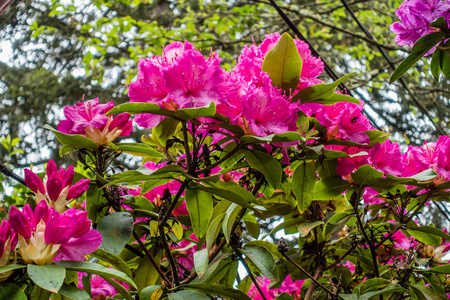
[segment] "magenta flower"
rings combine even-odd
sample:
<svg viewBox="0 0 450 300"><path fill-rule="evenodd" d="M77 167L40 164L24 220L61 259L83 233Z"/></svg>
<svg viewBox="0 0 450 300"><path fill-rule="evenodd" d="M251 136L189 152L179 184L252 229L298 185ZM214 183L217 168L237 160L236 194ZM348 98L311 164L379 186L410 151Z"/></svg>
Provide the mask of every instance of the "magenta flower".
<svg viewBox="0 0 450 300"><path fill-rule="evenodd" d="M436 160L436 164L435 168L436 172L447 180L450 180L450 154L449 156L450 150L450 137L448 136L440 136L436 144L435 154Z"/></svg>
<svg viewBox="0 0 450 300"><path fill-rule="evenodd" d="M393 143L387 140L381 144L376 144L370 153L370 161L373 167L378 170L386 174L397 176L402 176L404 168L403 156L400 150L398 143Z"/></svg>
<svg viewBox="0 0 450 300"><path fill-rule="evenodd" d="M88 188L90 180L88 179L83 179L72 185L75 173L74 172L74 166L69 166L66 171L63 167L58 170L54 161L50 160L47 165L47 171L43 181L40 178L40 177L28 169L25 169L25 182L32 191L36 193L36 202L37 204L44 200L46 201L48 206L52 206L59 212L64 212L68 203L81 196Z"/></svg>
<svg viewBox="0 0 450 300"><path fill-rule="evenodd" d="M96 250L101 244L102 238L99 232L90 228L91 221L87 219L87 212L74 209L70 209L61 214L52 207L48 207L46 201L42 200L36 207L34 212L28 204L24 205L23 211L19 211L15 206L11 207L9 215L9 222L11 227L18 235L19 249L23 260L27 263L34 263L40 265L49 264L53 260L84 260L84 256Z"/></svg>
<svg viewBox="0 0 450 300"><path fill-rule="evenodd" d="M113 297L118 293L115 288L104 279L100 276L96 274L92 274L91 279L91 294L94 299L104 299ZM78 272L78 288L83 289L83 285L82 280L83 276L87 276L87 273L82 272Z"/></svg>
<svg viewBox="0 0 450 300"><path fill-rule="evenodd" d="M436 143L426 143L421 147L409 146L407 151L404 156L405 169L403 176L408 177L416 174L428 169L432 168L435 164L436 159L435 154Z"/></svg>
<svg viewBox="0 0 450 300"><path fill-rule="evenodd" d="M346 176L350 174L361 166L369 163L368 160L368 153L365 154L360 152L365 152L369 151L365 149L361 149L357 147L339 146L327 146L327 149L331 150L340 151L350 155L350 157L338 158L337 161L338 162L336 170L338 174L342 176Z"/></svg>
<svg viewBox="0 0 450 300"><path fill-rule="evenodd" d="M271 282L268 278L257 278L262 291L265 296L268 300L274 300L278 298L276 297L282 294L282 293L286 293L294 297L294 299L300 299L301 288L305 280L298 280L293 282L289 274L285 279L280 287L276 289L268 289ZM256 287L253 283L249 291L248 296L255 300L261 300L263 299Z"/></svg>
<svg viewBox="0 0 450 300"><path fill-rule="evenodd" d="M450 17L450 1L434 0L407 0L402 3L396 13L400 20L400 22L393 23L389 28L397 35L395 41L402 46L409 45L412 47L419 38L433 31L429 24L440 17L444 17L448 24Z"/></svg>
<svg viewBox="0 0 450 300"><path fill-rule="evenodd" d="M262 84L258 85L252 85L249 89L247 93L242 99L243 117L244 128L253 133L259 136L265 136L274 133L282 133L288 131L295 131L297 128L296 124L298 108L296 104L291 104L283 94L281 90L273 86L269 76L266 74L262 74Z"/></svg>
<svg viewBox="0 0 450 300"><path fill-rule="evenodd" d="M17 236L16 232L13 231L8 221L3 219L0 225L0 267L2 267L8 264L10 252L13 251L16 246L17 242ZM2 278L0 274L0 276L0 281Z"/></svg>
<svg viewBox="0 0 450 300"><path fill-rule="evenodd" d="M266 35L265 39L260 46L254 45L249 46L245 45L238 60L238 64L234 67L233 71L241 76L248 82L249 82L253 79L251 78L260 76L263 60L266 55L277 43L281 36L279 33L275 33ZM296 45L303 62L303 66L299 83L303 88L321 82L316 79L323 71L324 65L320 58L316 58L312 56L308 46L305 42L295 39L294 41Z"/></svg>
<svg viewBox="0 0 450 300"><path fill-rule="evenodd" d="M105 116L105 113L114 107L114 103L112 101L105 104L99 104L99 98L98 98L78 103L74 106L66 106L64 109L64 114L67 119L62 120L58 126L58 131L68 134L80 134L92 139L97 145L101 146L113 141L117 136L129 136L132 130L132 122L128 113L124 113L120 114L114 118L111 116Z"/></svg>
<svg viewBox="0 0 450 300"><path fill-rule="evenodd" d="M173 42L165 48L162 55L140 60L139 65L138 79L130 84L129 89L130 102L141 102L154 103L171 110L175 110L179 108L186 108L201 107L215 101L216 105L223 104L224 98L219 89L221 83L225 72L219 67L220 59L216 53L211 54L207 59L187 41L185 43L177 42ZM155 116L148 114L142 114L135 117L136 123L140 126L150 128L156 125L162 120L162 116Z"/></svg>

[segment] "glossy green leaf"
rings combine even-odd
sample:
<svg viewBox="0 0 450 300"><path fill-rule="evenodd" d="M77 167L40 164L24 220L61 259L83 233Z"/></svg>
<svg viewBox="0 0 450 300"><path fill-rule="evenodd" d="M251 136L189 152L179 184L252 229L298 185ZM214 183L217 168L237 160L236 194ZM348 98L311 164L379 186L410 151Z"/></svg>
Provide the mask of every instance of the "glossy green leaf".
<svg viewBox="0 0 450 300"><path fill-rule="evenodd" d="M200 278L202 277L206 270L208 266L209 262L209 252L207 248L195 252L193 258L194 258L194 262L195 270Z"/></svg>
<svg viewBox="0 0 450 300"><path fill-rule="evenodd" d="M334 82L329 84L325 84L321 83L303 89L294 95L292 102L300 101L302 104L307 103L315 103L316 100L321 101L328 99L332 97L340 97L338 96L334 96L337 87L344 81L357 73L350 73L340 78Z"/></svg>
<svg viewBox="0 0 450 300"><path fill-rule="evenodd" d="M369 165L364 165L360 167L353 173L351 175L354 182L362 186L363 185L368 185L373 184L373 183L378 181L383 178L383 173L374 169L374 168Z"/></svg>
<svg viewBox="0 0 450 300"><path fill-rule="evenodd" d="M395 292L405 292L406 290L399 285L397 284L393 284L381 290L380 290L367 293L361 295L360 300L367 300L371 298L372 297L385 294L391 295Z"/></svg>
<svg viewBox="0 0 450 300"><path fill-rule="evenodd" d="M428 47L427 47L422 50L415 52L412 53L404 60L401 63L395 70L391 76L390 80L390 84L394 82L404 75L405 72L407 71L419 61L434 45L428 45Z"/></svg>
<svg viewBox="0 0 450 300"><path fill-rule="evenodd" d="M91 256L95 257L114 266L117 270L124 272L127 276L132 277L132 274L130 269L125 261L124 261L119 257L100 248L95 251L95 252L91 253Z"/></svg>
<svg viewBox="0 0 450 300"><path fill-rule="evenodd" d="M128 153L141 156L148 156L156 158L165 158L165 156L164 155L160 153L152 147L146 144L140 143L119 143L121 144L116 144L119 150Z"/></svg>
<svg viewBox="0 0 450 300"><path fill-rule="evenodd" d="M142 258L142 259L138 267L135 272L135 282L139 290L143 290L145 287L150 286L155 284L160 276L158 272L151 262L147 256ZM157 263L160 262L162 256L160 251L154 258Z"/></svg>
<svg viewBox="0 0 450 300"><path fill-rule="evenodd" d="M245 153L245 157L250 166L255 169L262 173L269 184L275 189L281 186L282 173L282 169L280 163L274 158L270 155L266 153L260 151L254 150L247 150Z"/></svg>
<svg viewBox="0 0 450 300"><path fill-rule="evenodd" d="M164 108L159 107L159 105L153 103L132 102L121 104L111 109L106 115L111 115L111 114L127 112L131 114L136 114L147 113L159 115L166 116L181 120L189 120L200 117L213 117L216 112L215 104L216 103L212 102L207 105L203 107L178 109L175 111L168 110Z"/></svg>
<svg viewBox="0 0 450 300"><path fill-rule="evenodd" d="M440 57L441 67L442 72L446 77L450 79L450 51L449 49L450 45L450 41L448 41L442 46L447 49L446 50L442 50Z"/></svg>
<svg viewBox="0 0 450 300"><path fill-rule="evenodd" d="M191 300L195 299L202 300L209 300L211 299L207 296L203 294L196 291L190 290L183 290L175 293L168 294L168 299L171 300Z"/></svg>
<svg viewBox="0 0 450 300"><path fill-rule="evenodd" d="M420 227L408 228L408 233L418 240L428 245L435 246L439 246L442 242L442 238L444 238L448 240L450 240L450 236L441 230L431 226L422 226Z"/></svg>
<svg viewBox="0 0 450 300"><path fill-rule="evenodd" d="M58 293L67 298L77 300L90 300L91 298L87 293L85 290L66 284L63 284L59 290Z"/></svg>
<svg viewBox="0 0 450 300"><path fill-rule="evenodd" d="M438 48L437 48L434 53L433 53L430 67L432 75L436 81L439 81L439 77L441 72L441 58L442 50Z"/></svg>
<svg viewBox="0 0 450 300"><path fill-rule="evenodd" d="M336 93L334 93L329 96L327 95L323 97L325 98L319 98L308 102L311 102L326 105L332 105L341 102L347 102L356 104L360 105L360 100L357 99L353 97L347 95Z"/></svg>
<svg viewBox="0 0 450 300"><path fill-rule="evenodd" d="M208 251L212 247L220 231L223 219L224 219L225 213L221 213L223 214L219 214L216 218L214 218L210 224L206 233L206 237L205 237Z"/></svg>
<svg viewBox="0 0 450 300"><path fill-rule="evenodd" d="M302 213L307 209L313 199L315 184L317 177L316 173L313 167L309 163L301 162L299 166L296 168L292 177L292 190L297 200L297 204L298 210Z"/></svg>
<svg viewBox="0 0 450 300"><path fill-rule="evenodd" d="M27 269L28 274L31 279L39 286L44 289L54 293L57 293L64 281L66 272L65 268L61 266L53 264L47 265L40 265L28 264Z"/></svg>
<svg viewBox="0 0 450 300"><path fill-rule="evenodd" d="M167 140L173 137L179 127L180 123L180 121L175 119L169 118L165 118L167 119L162 120L158 125L152 128L152 132L151 137L158 140L161 147L167 147Z"/></svg>
<svg viewBox="0 0 450 300"><path fill-rule="evenodd" d="M150 300L152 296L156 291L161 290L161 286L159 285L151 285L153 286L148 286L143 289L140 293L139 295L140 299L145 300Z"/></svg>
<svg viewBox="0 0 450 300"><path fill-rule="evenodd" d="M191 284L187 285L181 285L182 288L187 289L199 291L205 293L212 295L217 295L227 297L233 299L246 300L250 300L252 299L242 292L238 290L228 287L218 285L206 284Z"/></svg>
<svg viewBox="0 0 450 300"><path fill-rule="evenodd" d="M259 240L254 240L256 241L251 241L246 243L244 246L244 248L255 247L262 247L268 250L272 255L275 259L282 259L283 256L279 252L276 244L267 241Z"/></svg>
<svg viewBox="0 0 450 300"><path fill-rule="evenodd" d="M313 200L328 200L340 195L346 191L351 186L349 182L340 178L326 178L316 182L315 187Z"/></svg>
<svg viewBox="0 0 450 300"><path fill-rule="evenodd" d="M249 192L244 188L234 182L229 182L220 181L210 184L213 186L202 186L198 185L197 188L217 196L235 203L241 206L246 208L253 209L249 202L255 202L256 198Z"/></svg>
<svg viewBox="0 0 450 300"><path fill-rule="evenodd" d="M80 261L58 261L53 264L59 265L69 270L80 272L85 272L91 274L96 274L104 278L109 278L116 279L127 284L128 285L137 289L137 287L133 280L124 273L120 271L114 270L116 269L111 269L99 264Z"/></svg>
<svg viewBox="0 0 450 300"><path fill-rule="evenodd" d="M419 298L419 300L447 300L449 299L445 295L441 294L434 290L423 285L419 284L413 284L409 286L415 293Z"/></svg>
<svg viewBox="0 0 450 300"><path fill-rule="evenodd" d="M434 21L430 23L430 26L433 27L441 29L444 31L447 29L448 29L447 23L444 17L440 17Z"/></svg>
<svg viewBox="0 0 450 300"><path fill-rule="evenodd" d="M232 203L227 210L225 214L224 219L222 225L222 229L226 239L229 244L230 241L230 237L232 228L235 221L241 209L239 206L234 203Z"/></svg>
<svg viewBox="0 0 450 300"><path fill-rule="evenodd" d="M307 222L302 223L298 226L298 230L301 237L306 237L312 229L325 223L322 221L317 221L315 222L311 222L313 223Z"/></svg>
<svg viewBox="0 0 450 300"><path fill-rule="evenodd" d="M133 228L133 218L131 214L126 212L116 212L111 214L104 217L98 224L97 229L101 234L103 239L102 241L102 245L105 250L116 255L118 255L123 249L123 248L128 242L132 234Z"/></svg>
<svg viewBox="0 0 450 300"><path fill-rule="evenodd" d="M303 63L297 48L292 38L288 33L284 33L273 48L265 56L262 66L262 71L268 73L272 81L273 85L284 90L288 94L295 90L298 86Z"/></svg>
<svg viewBox="0 0 450 300"><path fill-rule="evenodd" d="M446 33L442 31L436 31L438 32L433 32L429 34L423 36L416 41L412 48L412 52L417 52L425 49L429 49L426 51L429 51L431 45L433 46L440 42L446 35Z"/></svg>
<svg viewBox="0 0 450 300"><path fill-rule="evenodd" d="M389 135L388 133L377 130L368 130L370 131L365 131L365 134L369 136L370 142L368 147L371 148L376 144L378 143L381 144L388 139Z"/></svg>
<svg viewBox="0 0 450 300"><path fill-rule="evenodd" d="M0 273L4 273L18 269L24 268L28 266L27 265L13 264L9 265L8 265L1 267L0 268Z"/></svg>
<svg viewBox="0 0 450 300"><path fill-rule="evenodd" d="M71 146L77 148L81 148L94 149L92 150L98 149L99 146L92 140L84 136L76 134L74 135L67 134L60 132L49 125L47 124L42 128L49 130L53 132L60 143L67 146Z"/></svg>
<svg viewBox="0 0 450 300"><path fill-rule="evenodd" d="M197 189L187 188L185 192L186 205L189 212L190 217L194 232L198 238L203 237L206 233L213 210L213 202L211 194L203 190Z"/></svg>
<svg viewBox="0 0 450 300"><path fill-rule="evenodd" d="M250 259L255 266L260 270L262 275L267 278L273 280L277 280L279 276L275 261L270 251L263 247L246 247L240 250L245 254L246 258Z"/></svg>
<svg viewBox="0 0 450 300"><path fill-rule="evenodd" d="M8 283L0 285L0 300L27 300L27 296L26 295L20 287L14 284L10 283Z"/></svg>

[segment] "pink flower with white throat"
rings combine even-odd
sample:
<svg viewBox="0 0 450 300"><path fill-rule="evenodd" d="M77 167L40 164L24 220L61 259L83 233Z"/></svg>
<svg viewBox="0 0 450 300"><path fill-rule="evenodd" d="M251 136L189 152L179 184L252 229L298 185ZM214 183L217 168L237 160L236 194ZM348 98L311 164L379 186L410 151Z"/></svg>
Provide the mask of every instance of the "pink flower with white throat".
<svg viewBox="0 0 450 300"><path fill-rule="evenodd" d="M132 122L128 113L122 113L113 118L113 116L105 116L106 113L115 106L112 101L105 104L99 104L99 98L81 102L80 102L73 106L66 106L64 109L64 114L67 119L61 121L58 127L58 131L68 134L80 134L85 136L94 141L97 145L101 146L113 141L119 136L129 136L132 130Z"/></svg>
<svg viewBox="0 0 450 300"><path fill-rule="evenodd" d="M73 185L74 174L75 175L73 166L69 166L66 171L63 167L58 170L54 161L50 160L47 165L47 171L43 181L42 181L40 177L28 169L25 169L25 183L32 191L36 193L36 201L37 205L41 200L45 200L48 206L54 207L59 212L64 212L68 203L81 196L88 188L90 180L88 179L82 179Z"/></svg>
<svg viewBox="0 0 450 300"><path fill-rule="evenodd" d="M52 207L48 207L46 202L43 199L36 207L34 212L29 205L25 204L22 211L18 210L15 206L11 207L9 214L9 221L11 228L18 234L19 250L23 260L27 263L34 263L40 265L50 264L54 260L73 260L84 261L84 255L89 254L96 250L101 244L102 238L99 232L91 228L91 222L87 217L87 212L74 209L70 209L61 214Z"/></svg>

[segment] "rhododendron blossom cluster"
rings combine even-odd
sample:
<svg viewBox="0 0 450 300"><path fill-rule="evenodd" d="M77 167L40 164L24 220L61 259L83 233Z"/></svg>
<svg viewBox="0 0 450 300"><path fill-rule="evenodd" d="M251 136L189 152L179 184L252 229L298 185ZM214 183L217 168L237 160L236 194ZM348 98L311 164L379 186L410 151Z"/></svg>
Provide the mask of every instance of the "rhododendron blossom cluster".
<svg viewBox="0 0 450 300"><path fill-rule="evenodd" d="M94 251L100 246L102 239L98 231L91 229L91 221L87 219L87 213L73 208L68 210L61 214L52 207L48 207L46 201L42 200L33 211L27 203L21 212L14 205L9 214L9 221L12 229L17 233L18 237L19 249L23 260L27 263L34 263L39 265L48 264L53 260L84 260L84 256Z"/></svg>
<svg viewBox="0 0 450 300"><path fill-rule="evenodd" d="M413 296L421 299L450 293L446 278L450 273L447 257L450 247L450 236L447 231L418 222L418 216L433 201L448 201L450 186L450 136L443 136L420 147L410 145L404 154L399 144L388 139L387 133L376 130L365 115L362 102L336 89L350 74L333 83L327 83L318 78L325 68L321 58L313 57L307 44L286 34L273 33L266 36L262 43L245 46L231 72L221 68L219 54L211 50L206 57L189 42L173 42L165 47L162 54L139 60L137 77L128 87L130 101L117 106L111 102L102 104L98 98L64 107L65 118L53 132L62 145L60 155L68 154L77 165L59 169L50 159L43 179L25 168L25 184L34 194L23 207L13 206L0 226L0 278L27 296L37 289L42 293L79 294L86 298L103 299L117 296L126 299L270 299L307 300L319 298L405 299ZM143 135L140 142L120 141L118 136L130 136L134 121ZM438 16L448 4L441 2L425 2ZM402 9L426 9L420 1L408 1ZM37 279L36 274L48 274L49 282ZM134 159L118 159L124 151ZM80 210L74 199L84 200ZM427 14L410 17L431 18ZM31 288L25 287L21 282L30 283Z"/></svg>

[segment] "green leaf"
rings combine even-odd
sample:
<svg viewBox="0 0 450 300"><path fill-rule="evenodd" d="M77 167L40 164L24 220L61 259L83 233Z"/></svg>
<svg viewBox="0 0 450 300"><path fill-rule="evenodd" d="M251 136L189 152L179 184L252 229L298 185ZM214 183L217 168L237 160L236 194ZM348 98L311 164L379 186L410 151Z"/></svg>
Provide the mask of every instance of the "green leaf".
<svg viewBox="0 0 450 300"><path fill-rule="evenodd" d="M28 264L27 269L28 274L31 279L39 286L44 289L54 293L57 293L64 281L66 272L65 268L61 266L53 264L47 265L40 265Z"/></svg>
<svg viewBox="0 0 450 300"><path fill-rule="evenodd" d="M212 295L217 295L227 297L232 299L247 300L251 300L251 298L247 296L247 295L240 291L235 289L223 286L210 284L189 284L187 285L183 285L179 286L185 289L186 289L199 291L205 293Z"/></svg>
<svg viewBox="0 0 450 300"><path fill-rule="evenodd" d="M405 72L407 71L419 61L434 45L429 45L428 47L416 52L411 53L406 59L402 61L400 65L396 68L390 79L390 83L394 82L404 75Z"/></svg>
<svg viewBox="0 0 450 300"><path fill-rule="evenodd" d="M409 287L419 296L419 300L448 300L448 297L439 293L438 292L423 285L419 284L413 284Z"/></svg>
<svg viewBox="0 0 450 300"><path fill-rule="evenodd" d="M337 213L330 218L325 225L323 229L323 236L324 238L329 235L333 234L342 228L351 216L347 213Z"/></svg>
<svg viewBox="0 0 450 300"><path fill-rule="evenodd" d="M447 23L444 18L445 17L440 17L434 21L430 23L430 26L433 27L441 29L444 31L446 31L447 27Z"/></svg>
<svg viewBox="0 0 450 300"><path fill-rule="evenodd" d="M267 53L262 64L262 71L268 73L272 81L273 85L284 90L288 96L291 92L295 91L298 86L303 63L297 48L292 38L288 33L284 33L272 50Z"/></svg>
<svg viewBox="0 0 450 300"><path fill-rule="evenodd" d="M315 182L317 178L316 173L313 167L309 163L301 162L299 166L296 168L292 177L292 190L297 200L297 204L298 210L302 213L307 209L311 202L313 198L314 192Z"/></svg>
<svg viewBox="0 0 450 300"><path fill-rule="evenodd" d="M363 185L370 185L378 181L383 178L383 173L374 169L374 168L369 165L364 165L360 167L355 171L355 172L351 174L351 176L354 182L362 186Z"/></svg>
<svg viewBox="0 0 450 300"><path fill-rule="evenodd" d="M272 187L276 189L281 187L282 169L280 163L274 158L270 155L266 153L260 151L254 150L246 150L245 153L245 157L250 166L255 169L262 173L267 181Z"/></svg>
<svg viewBox="0 0 450 300"><path fill-rule="evenodd" d="M356 74L356 72L345 75L334 82L329 84L324 84L322 83L311 86L304 89L295 94L292 101L294 102L299 101L303 104L306 103L315 103L315 100L323 101L323 99L328 99L332 97L340 97L338 96L334 96L335 91L337 86L350 77Z"/></svg>
<svg viewBox="0 0 450 300"><path fill-rule="evenodd" d="M195 252L193 258L194 258L194 262L195 270L200 278L203 276L208 266L209 262L209 252L207 248Z"/></svg>
<svg viewBox="0 0 450 300"><path fill-rule="evenodd" d="M298 227L298 230L301 237L306 237L312 229L325 223L322 221L317 221L312 223L308 222L301 223Z"/></svg>
<svg viewBox="0 0 450 300"><path fill-rule="evenodd" d="M435 80L435 81L439 81L439 77L441 72L441 58L442 50L439 48L437 48L433 54L430 67L432 74Z"/></svg>
<svg viewBox="0 0 450 300"><path fill-rule="evenodd" d="M305 221L304 219L299 217L299 218L290 219L285 221L278 225L273 229L272 229L270 233L263 236L264 239L266 236L275 234L277 232L282 229L291 227L301 223Z"/></svg>
<svg viewBox="0 0 450 300"><path fill-rule="evenodd" d="M347 190L351 186L349 182L340 178L329 177L331 178L326 178L316 182L314 191L314 195L313 200L328 200L333 198L341 194Z"/></svg>
<svg viewBox="0 0 450 300"><path fill-rule="evenodd" d="M140 262L138 267L135 272L135 276L134 278L137 286L139 290L143 290L145 287L150 286L156 283L159 277L159 273L146 255ZM160 261L162 256L162 252L158 252L158 253L154 258L156 262Z"/></svg>
<svg viewBox="0 0 450 300"><path fill-rule="evenodd" d="M211 183L212 187L203 186L198 184L197 188L205 191L212 194L235 203L243 207L248 208L253 210L254 208L250 206L249 202L255 202L256 198L249 192L238 184L234 182L229 182L219 181L215 183Z"/></svg>
<svg viewBox="0 0 450 300"><path fill-rule="evenodd" d="M205 240L206 238L207 249L210 250L215 241L220 231L222 222L224 218L225 214L226 213L221 213L223 214L219 214L216 218L215 217L209 226L207 231Z"/></svg>
<svg viewBox="0 0 450 300"><path fill-rule="evenodd" d="M97 274L105 279L110 278L116 279L127 284L128 285L136 289L137 287L133 280L124 273L120 271L114 269L110 269L99 264L79 261L58 261L53 264L59 265L67 269L79 272L83 272L91 274Z"/></svg>
<svg viewBox="0 0 450 300"><path fill-rule="evenodd" d="M213 210L213 202L211 194L203 190L197 189L187 188L185 192L185 198L186 204L190 217L194 232L198 238L203 237L206 233Z"/></svg>
<svg viewBox="0 0 450 300"><path fill-rule="evenodd" d="M18 269L24 268L28 266L27 265L11 264L12 265L8 265L1 267L0 268L0 273L4 273Z"/></svg>
<svg viewBox="0 0 450 300"><path fill-rule="evenodd" d="M246 243L244 246L244 248L253 247L262 247L268 250L272 255L275 259L282 259L283 256L282 256L278 250L277 246L273 243L266 241L258 240L254 240L256 241L251 241Z"/></svg>
<svg viewBox="0 0 450 300"><path fill-rule="evenodd" d="M193 108L189 108L179 109L175 111L168 110L164 108L159 107L157 104L151 103L131 102L133 103L127 103L121 104L113 108L105 114L110 116L111 114L127 112L131 114L136 114L147 113L166 116L174 118L180 120L189 120L200 117L213 117L216 112L215 104L216 103L212 102L205 106L201 107Z"/></svg>
<svg viewBox="0 0 450 300"><path fill-rule="evenodd" d="M450 50L447 48L450 47L450 41L449 41L444 44L445 49L446 47L447 49L448 50L442 50L440 57L441 69L443 73L446 77L450 79Z"/></svg>
<svg viewBox="0 0 450 300"><path fill-rule="evenodd" d="M446 35L446 33L442 31L436 31L438 32L433 32L429 34L423 36L419 39L415 43L412 48L412 51L415 52L421 51L425 49L429 49L427 51L432 48L430 45L433 46L440 42Z"/></svg>
<svg viewBox="0 0 450 300"><path fill-rule="evenodd" d="M236 218L241 209L237 204L233 203L232 203L227 210L225 214L224 219L222 225L222 230L228 243L230 242L230 237L232 228Z"/></svg>
<svg viewBox="0 0 450 300"><path fill-rule="evenodd" d="M14 284L10 283L8 283L0 285L0 300L27 300L26 294L23 291L20 287Z"/></svg>
<svg viewBox="0 0 450 300"><path fill-rule="evenodd" d="M332 96L324 96L324 98L322 98L316 99L312 101L308 101L306 102L311 102L319 104L328 105L332 105L341 102L347 102L356 104L361 105L360 100L357 99L353 97L347 95L336 93L334 93L330 95Z"/></svg>
<svg viewBox="0 0 450 300"><path fill-rule="evenodd" d="M104 217L98 224L97 229L101 234L103 239L102 244L103 248L107 251L116 255L120 254L124 247L128 242L132 234L133 228L133 218L131 214L127 212L116 212L111 214Z"/></svg>
<svg viewBox="0 0 450 300"><path fill-rule="evenodd" d="M161 121L158 125L152 128L152 138L156 138L160 143L162 147L167 147L167 140L173 137L173 136L176 132L180 123L180 121L175 119L170 118L166 118Z"/></svg>
<svg viewBox="0 0 450 300"><path fill-rule="evenodd" d="M158 290L161 290L161 286L159 285L153 285L151 286L146 287L140 292L139 297L139 298L143 300L147 300L151 299L152 295Z"/></svg>
<svg viewBox="0 0 450 300"><path fill-rule="evenodd" d="M407 232L419 241L432 246L440 246L442 242L442 238L446 238L444 239L450 240L450 236L441 230L431 226L422 226L420 227L408 228Z"/></svg>
<svg viewBox="0 0 450 300"><path fill-rule="evenodd" d="M131 271L126 262L119 257L100 248L95 251L95 252L91 253L91 256L95 257L114 266L117 270L124 272L127 276L132 277L132 275Z"/></svg>
<svg viewBox="0 0 450 300"><path fill-rule="evenodd" d="M442 274L450 274L450 264L446 264L446 265L439 266L429 269L416 269L417 272L428 272Z"/></svg>
<svg viewBox="0 0 450 300"><path fill-rule="evenodd" d="M377 130L368 130L370 131L365 131L365 133L368 137L369 135L370 143L368 147L371 148L376 144L378 143L381 144L386 140L388 139L389 135L390 134Z"/></svg>
<svg viewBox="0 0 450 300"><path fill-rule="evenodd" d="M271 280L277 280L279 276L275 261L270 251L263 247L246 247L240 250L244 253L248 259L250 259L255 266L260 270L262 275L267 278Z"/></svg>
<svg viewBox="0 0 450 300"><path fill-rule="evenodd" d="M165 158L165 156L164 155L160 153L152 147L146 144L140 143L120 143L115 145L120 149L118 150L135 155L144 156L148 156L156 158Z"/></svg>
<svg viewBox="0 0 450 300"><path fill-rule="evenodd" d="M42 128L49 130L53 132L60 143L67 146L71 146L77 148L81 148L94 149L92 150L98 149L99 146L92 140L88 138L81 135L76 134L74 135L67 134L60 132L49 125L47 124Z"/></svg>
<svg viewBox="0 0 450 300"><path fill-rule="evenodd" d="M192 299L199 300L209 300L211 299L207 296L196 291L190 290L184 290L174 293L168 294L168 299L171 300L194 300Z"/></svg>
<svg viewBox="0 0 450 300"><path fill-rule="evenodd" d="M85 290L66 284L63 284L59 290L58 293L65 297L70 298L68 299L83 300L90 300L91 298L87 293Z"/></svg>
<svg viewBox="0 0 450 300"><path fill-rule="evenodd" d="M406 290L399 285L397 284L393 284L381 290L376 291L363 294L362 296L361 294L360 300L367 300L371 298L372 297L388 293L390 295L391 295L395 292L405 292Z"/></svg>

